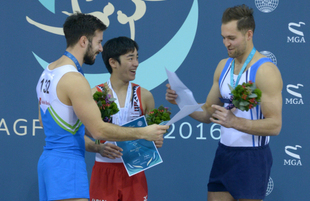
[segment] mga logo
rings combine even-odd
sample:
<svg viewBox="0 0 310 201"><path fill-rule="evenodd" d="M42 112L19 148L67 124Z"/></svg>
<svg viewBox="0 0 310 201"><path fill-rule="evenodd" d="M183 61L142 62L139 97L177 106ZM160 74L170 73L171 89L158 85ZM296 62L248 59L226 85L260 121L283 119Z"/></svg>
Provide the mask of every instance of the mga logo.
<svg viewBox="0 0 310 201"><path fill-rule="evenodd" d="M292 104L297 105L304 104L302 99L302 95L299 93L293 90L298 89L300 88L298 87L303 87L303 85L301 84L294 85L290 84L286 87L288 93L292 95L293 96L295 97L293 98L286 98L285 103L286 104Z"/></svg>
<svg viewBox="0 0 310 201"><path fill-rule="evenodd" d="M291 146L286 146L285 149L285 153L289 156L293 158L289 159L284 159L284 165L293 166L302 166L301 159L300 155L293 152L292 153L292 149L293 151L297 151L298 148L303 148L299 145L295 145L295 147Z"/></svg>
<svg viewBox="0 0 310 201"><path fill-rule="evenodd" d="M289 35L287 38L287 43L306 43L304 36L304 33L301 31L297 29L301 28L301 25L306 25L304 24L306 23L302 22L297 23L299 24L295 23L292 22L288 24L288 27L289 31L290 31L296 35L290 37Z"/></svg>

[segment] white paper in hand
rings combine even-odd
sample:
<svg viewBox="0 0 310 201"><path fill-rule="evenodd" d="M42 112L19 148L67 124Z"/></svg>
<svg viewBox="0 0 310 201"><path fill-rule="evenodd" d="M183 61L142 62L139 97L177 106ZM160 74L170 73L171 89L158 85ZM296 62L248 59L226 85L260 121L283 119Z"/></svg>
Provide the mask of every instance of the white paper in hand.
<svg viewBox="0 0 310 201"><path fill-rule="evenodd" d="M187 88L174 72L172 72L166 69L167 77L168 75L168 80L172 90L176 91L176 92L178 96L176 100L177 105L179 106L180 110L185 106L192 105L198 105L198 104L195 99L192 92ZM193 111L202 111L201 107L197 107L199 108ZM195 108L194 106L193 108Z"/></svg>

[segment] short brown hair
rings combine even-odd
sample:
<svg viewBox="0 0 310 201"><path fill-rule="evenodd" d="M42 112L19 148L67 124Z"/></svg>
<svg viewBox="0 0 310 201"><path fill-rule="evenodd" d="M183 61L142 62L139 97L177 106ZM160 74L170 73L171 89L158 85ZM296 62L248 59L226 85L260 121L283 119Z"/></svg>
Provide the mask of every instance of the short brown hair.
<svg viewBox="0 0 310 201"><path fill-rule="evenodd" d="M237 29L242 32L246 32L248 30L252 30L254 34L255 27L255 23L253 14L254 12L252 8L250 8L244 4L241 5L232 7L226 9L223 14L222 19L222 24L225 24L234 20L237 20Z"/></svg>

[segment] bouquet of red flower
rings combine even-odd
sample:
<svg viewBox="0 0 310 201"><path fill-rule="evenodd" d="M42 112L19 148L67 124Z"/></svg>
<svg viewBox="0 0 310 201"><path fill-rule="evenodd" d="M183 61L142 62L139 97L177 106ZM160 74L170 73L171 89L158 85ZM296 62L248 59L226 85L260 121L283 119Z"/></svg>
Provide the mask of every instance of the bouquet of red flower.
<svg viewBox="0 0 310 201"><path fill-rule="evenodd" d="M117 100L115 98L111 98L111 96L112 95L108 94L108 91L104 86L102 92L96 91L93 95L93 99L96 101L97 105L98 106L101 113L101 117L104 122L111 122L111 116L117 113L119 110L116 103L113 101ZM101 142L98 140L96 140L96 144L98 144Z"/></svg>
<svg viewBox="0 0 310 201"><path fill-rule="evenodd" d="M228 83L228 85L231 91L231 97L230 101L231 101L230 105L227 106L227 109L232 109L234 106L242 111L247 111L252 108L256 107L260 100L262 93L260 89L256 88L256 84L251 81L247 82L249 83L245 83L245 82L241 85L236 86L234 90Z"/></svg>
<svg viewBox="0 0 310 201"><path fill-rule="evenodd" d="M156 108L152 110L147 114L146 115L146 120L148 125L156 124L160 124L162 122L170 120L170 117L171 113L169 109L170 108L164 107L162 105L157 108L159 109L156 109Z"/></svg>

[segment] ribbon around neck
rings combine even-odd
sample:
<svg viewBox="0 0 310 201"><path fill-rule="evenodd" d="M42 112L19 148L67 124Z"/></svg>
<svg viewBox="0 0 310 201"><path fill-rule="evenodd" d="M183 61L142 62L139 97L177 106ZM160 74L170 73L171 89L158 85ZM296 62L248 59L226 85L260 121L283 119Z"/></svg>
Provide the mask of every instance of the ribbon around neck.
<svg viewBox="0 0 310 201"><path fill-rule="evenodd" d="M66 51L64 53L65 57L66 56L72 60L75 64L77 68L78 72L80 72L84 77L84 74L82 69L78 61L70 52Z"/></svg>

